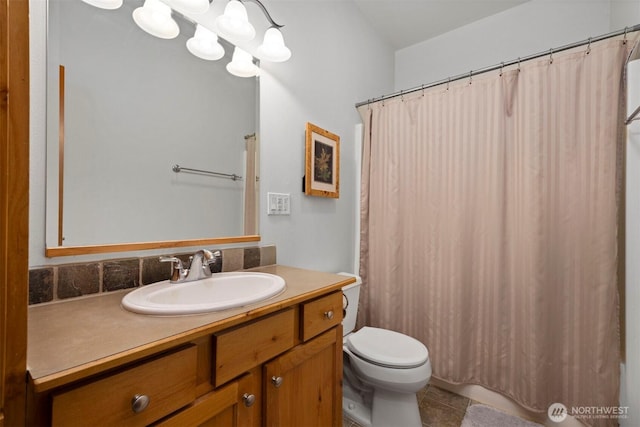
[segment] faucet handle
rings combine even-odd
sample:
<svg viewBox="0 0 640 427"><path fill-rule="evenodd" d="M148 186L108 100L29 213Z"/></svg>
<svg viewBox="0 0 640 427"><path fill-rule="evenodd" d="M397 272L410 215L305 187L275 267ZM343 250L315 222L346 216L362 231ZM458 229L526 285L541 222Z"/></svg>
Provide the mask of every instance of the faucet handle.
<svg viewBox="0 0 640 427"><path fill-rule="evenodd" d="M184 267L182 260L174 256L160 256L159 259L160 262L172 262L172 272L170 282L176 282L180 281L185 277L188 272Z"/></svg>
<svg viewBox="0 0 640 427"><path fill-rule="evenodd" d="M213 264L218 262L221 261L222 257L222 254L220 250L215 250L217 251L210 252L211 256L207 261L207 264Z"/></svg>
<svg viewBox="0 0 640 427"><path fill-rule="evenodd" d="M206 263L210 269L212 273L214 273L222 271L222 254L220 250L216 250L216 251L211 252L211 257L206 260Z"/></svg>
<svg viewBox="0 0 640 427"><path fill-rule="evenodd" d="M194 258L196 255L200 256L204 265L207 265L216 261L216 257L220 257L221 255L220 251L218 250L214 252L209 251L211 250L204 249L200 249L202 250L197 251L194 255L190 257L190 259Z"/></svg>
<svg viewBox="0 0 640 427"><path fill-rule="evenodd" d="M206 266L210 265L214 265L217 263L221 262L222 255L220 250L212 251L205 249L203 249L195 253L201 255L202 264ZM190 259L194 258L192 256Z"/></svg>

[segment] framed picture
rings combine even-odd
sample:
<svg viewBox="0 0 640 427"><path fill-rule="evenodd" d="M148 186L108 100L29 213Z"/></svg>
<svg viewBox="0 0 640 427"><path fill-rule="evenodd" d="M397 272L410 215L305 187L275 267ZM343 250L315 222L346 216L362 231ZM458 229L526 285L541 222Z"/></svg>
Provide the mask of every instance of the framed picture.
<svg viewBox="0 0 640 427"><path fill-rule="evenodd" d="M304 191L306 195L335 198L339 198L339 161L340 137L313 124L307 122L306 127L306 152L305 175L305 184Z"/></svg>

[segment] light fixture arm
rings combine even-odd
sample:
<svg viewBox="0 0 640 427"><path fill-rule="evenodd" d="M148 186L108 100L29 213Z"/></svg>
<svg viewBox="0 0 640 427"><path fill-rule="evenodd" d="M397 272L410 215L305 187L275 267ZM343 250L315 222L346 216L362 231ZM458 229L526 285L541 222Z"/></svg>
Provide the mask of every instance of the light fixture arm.
<svg viewBox="0 0 640 427"><path fill-rule="evenodd" d="M265 15L267 19L270 23L272 27L278 28L282 28L284 25L277 24L273 19L269 13L266 8L260 0L240 0L238 1L245 2L252 2L257 4Z"/></svg>

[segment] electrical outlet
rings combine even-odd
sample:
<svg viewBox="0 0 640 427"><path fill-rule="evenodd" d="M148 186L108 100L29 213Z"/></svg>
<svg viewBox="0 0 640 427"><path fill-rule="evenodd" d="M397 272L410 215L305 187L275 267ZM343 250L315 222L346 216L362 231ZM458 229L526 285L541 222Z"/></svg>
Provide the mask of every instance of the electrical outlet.
<svg viewBox="0 0 640 427"><path fill-rule="evenodd" d="M290 193L277 193L267 192L267 198L268 196L267 205L268 215L290 215Z"/></svg>

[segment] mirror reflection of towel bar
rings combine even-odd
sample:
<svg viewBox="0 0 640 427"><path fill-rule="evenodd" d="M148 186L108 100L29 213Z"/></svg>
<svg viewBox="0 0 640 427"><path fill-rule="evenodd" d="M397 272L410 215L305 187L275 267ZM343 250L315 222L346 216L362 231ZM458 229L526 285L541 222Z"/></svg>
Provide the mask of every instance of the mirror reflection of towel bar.
<svg viewBox="0 0 640 427"><path fill-rule="evenodd" d="M182 167L177 164L172 167L172 169L175 173L184 172L190 172L194 173L210 175L215 177L229 179L234 180L232 181L242 180L242 176L234 174L229 174L211 171Z"/></svg>

